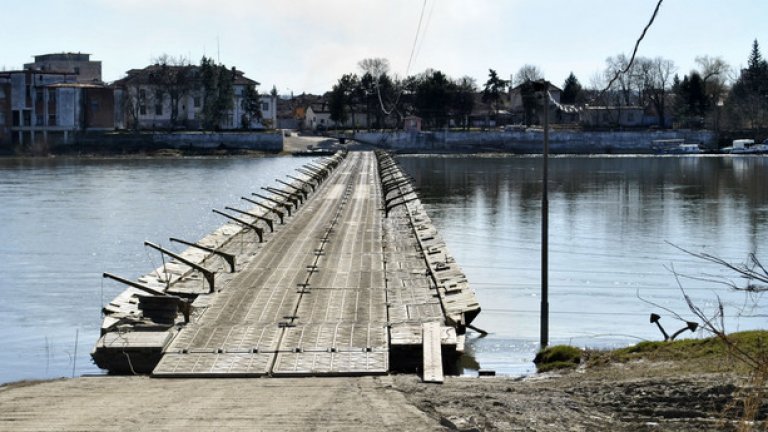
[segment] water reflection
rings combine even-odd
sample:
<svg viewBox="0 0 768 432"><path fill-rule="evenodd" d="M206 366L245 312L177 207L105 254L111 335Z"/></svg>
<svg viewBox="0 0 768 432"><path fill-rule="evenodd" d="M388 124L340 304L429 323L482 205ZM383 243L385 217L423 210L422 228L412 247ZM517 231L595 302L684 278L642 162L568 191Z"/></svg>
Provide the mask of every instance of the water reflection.
<svg viewBox="0 0 768 432"><path fill-rule="evenodd" d="M572 343L597 347L624 345L643 339L659 339L658 330L648 324L648 313L661 311L648 301L669 307L691 318L669 266L686 275L721 274L723 270L700 262L670 246L667 242L692 250L713 252L731 261L743 261L749 252L760 254L766 235L765 227L768 199L766 158L674 157L560 157L550 160L550 339L552 343ZM405 170L416 179L428 211L476 290L483 309L475 324L494 333L487 338L474 340L471 345L481 366L505 373L521 373L532 369L530 362L537 347L540 280L541 159L524 157L429 157L407 156L399 158ZM729 331L763 326L764 319L739 295L714 284L688 280L682 285L701 307L714 308L717 294L725 301ZM677 326L668 316L664 318L669 327Z"/></svg>

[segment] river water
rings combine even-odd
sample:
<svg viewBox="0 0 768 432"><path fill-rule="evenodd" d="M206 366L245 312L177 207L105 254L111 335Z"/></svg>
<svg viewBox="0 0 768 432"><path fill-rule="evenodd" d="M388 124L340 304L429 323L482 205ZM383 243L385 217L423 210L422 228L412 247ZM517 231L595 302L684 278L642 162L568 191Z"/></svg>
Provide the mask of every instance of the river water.
<svg viewBox="0 0 768 432"><path fill-rule="evenodd" d="M210 209L243 206L240 198L286 175L308 160L288 157L259 158L114 159L110 160L41 159L35 160L0 159L0 377L0 382L100 373L90 361L89 352L98 337L101 306L125 288L100 276L105 271L135 279L161 264L159 255L142 247L145 239L173 248L166 238L198 239L225 222ZM676 249L670 243L695 251L713 253L735 262L744 261L750 252L762 257L768 214L768 158L752 157L563 157L550 160L550 342L593 347L623 346L643 339L658 340L659 332L648 320L650 312L658 312L670 333L683 325L661 306L690 318L679 284L696 304L708 312L716 310L718 295L724 306L728 331L765 327L765 317L759 301L712 282L682 278L678 283L670 269L689 276L722 275L722 271ZM465 362L468 368L492 369L504 374L521 374L533 371L531 360L538 347L539 335L541 220L541 159L524 157L437 157L409 156L398 159L419 185L428 212L475 289L483 309L474 324L490 332L484 339L472 334L468 348L475 360Z"/></svg>

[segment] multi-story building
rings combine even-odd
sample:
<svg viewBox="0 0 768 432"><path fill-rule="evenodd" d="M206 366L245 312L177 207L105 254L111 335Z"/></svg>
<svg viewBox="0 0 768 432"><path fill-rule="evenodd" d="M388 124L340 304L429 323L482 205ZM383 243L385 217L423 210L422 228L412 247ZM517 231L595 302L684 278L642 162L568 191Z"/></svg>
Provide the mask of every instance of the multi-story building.
<svg viewBox="0 0 768 432"><path fill-rule="evenodd" d="M111 89L104 84L96 83L80 83L73 72L27 70L0 72L0 87L3 95L0 99L0 112L5 111L0 120L0 144L43 153L51 145L70 143L73 133L113 129L114 125L114 101Z"/></svg>
<svg viewBox="0 0 768 432"><path fill-rule="evenodd" d="M4 143L10 142L10 123L11 115L10 92L10 75L6 73L0 73L0 149Z"/></svg>
<svg viewBox="0 0 768 432"><path fill-rule="evenodd" d="M11 148L20 148L26 151L43 152L52 145L70 143L73 134L88 131L114 129L114 100L111 89L101 82L101 62L91 61L89 54L60 53L35 56L35 62L26 64L23 70L0 72L0 147Z"/></svg>
<svg viewBox="0 0 768 432"><path fill-rule="evenodd" d="M63 72L75 76L76 81L82 83L102 83L102 65L100 61L90 61L90 54L78 53L55 53L51 54L38 55L34 57L35 61L24 65L24 70L50 71Z"/></svg>
<svg viewBox="0 0 768 432"><path fill-rule="evenodd" d="M167 130L186 129L203 129L205 112L205 90L203 84L201 68L195 65L180 66L156 64L142 69L128 70L127 76L115 82L114 86L118 109L117 127L129 129L163 129ZM242 71L233 68L229 71L232 75L233 99L221 117L218 128L222 130L264 128L264 125L247 110L244 103L249 89L255 89L259 83L246 77ZM276 118L276 102L273 97L263 96L258 101L263 117L274 122Z"/></svg>

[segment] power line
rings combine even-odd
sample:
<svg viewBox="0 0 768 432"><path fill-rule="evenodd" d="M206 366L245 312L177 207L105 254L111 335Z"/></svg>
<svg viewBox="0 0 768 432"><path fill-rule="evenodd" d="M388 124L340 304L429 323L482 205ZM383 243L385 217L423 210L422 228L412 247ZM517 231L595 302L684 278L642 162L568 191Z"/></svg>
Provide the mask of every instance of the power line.
<svg viewBox="0 0 768 432"><path fill-rule="evenodd" d="M609 82L607 86L598 94L598 99L607 91L620 76L628 72L632 67L634 62L641 42L644 38L647 32L655 20L663 0L659 0L648 23L644 28L640 36L637 40L634 47L632 55L628 63L624 69L617 71L613 78Z"/></svg>
<svg viewBox="0 0 768 432"><path fill-rule="evenodd" d="M424 0L419 18L419 20L414 40L406 70L406 78L409 73L412 62L418 41L419 41L419 35L421 31L421 27L427 2L427 0Z"/></svg>
<svg viewBox="0 0 768 432"><path fill-rule="evenodd" d="M424 13L426 9L427 0L424 0L422 6L416 31L408 62L404 79L408 76L414 56L421 31L422 22L424 17ZM376 77L375 84L378 99L383 113L388 116L394 111L396 110L398 102L404 91L404 87L401 87L391 109L387 110L382 99L379 82L381 77L380 75ZM430 15L431 17L431 10Z"/></svg>

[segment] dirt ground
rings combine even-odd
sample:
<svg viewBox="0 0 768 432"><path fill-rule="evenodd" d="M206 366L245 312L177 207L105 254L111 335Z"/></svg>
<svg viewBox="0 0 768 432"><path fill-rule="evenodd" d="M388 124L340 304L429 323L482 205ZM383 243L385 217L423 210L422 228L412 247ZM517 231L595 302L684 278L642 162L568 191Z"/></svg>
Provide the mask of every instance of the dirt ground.
<svg viewBox="0 0 768 432"><path fill-rule="evenodd" d="M733 430L740 415L735 402L739 394L738 378L723 374L680 374L663 363L615 365L584 372L538 376L521 379L497 377L485 378L449 377L444 384L424 384L414 375L352 378L238 379L155 379L144 377L95 377L37 383L22 383L0 387L0 430L28 431L123 430L221 430L342 431L346 430L415 431L603 431L686 431ZM766 427L763 421L755 430Z"/></svg>
<svg viewBox="0 0 768 432"><path fill-rule="evenodd" d="M653 369L664 365L649 367L643 364L641 371L629 370L636 367L619 366L620 371L613 370L574 372L563 375L547 375L521 379L497 378L451 378L441 386L420 384L415 377L396 377L396 387L405 394L408 401L452 430L477 431L684 431L733 430L741 410L731 408L737 391L736 378L720 374L700 374L681 376L663 374L656 376Z"/></svg>

